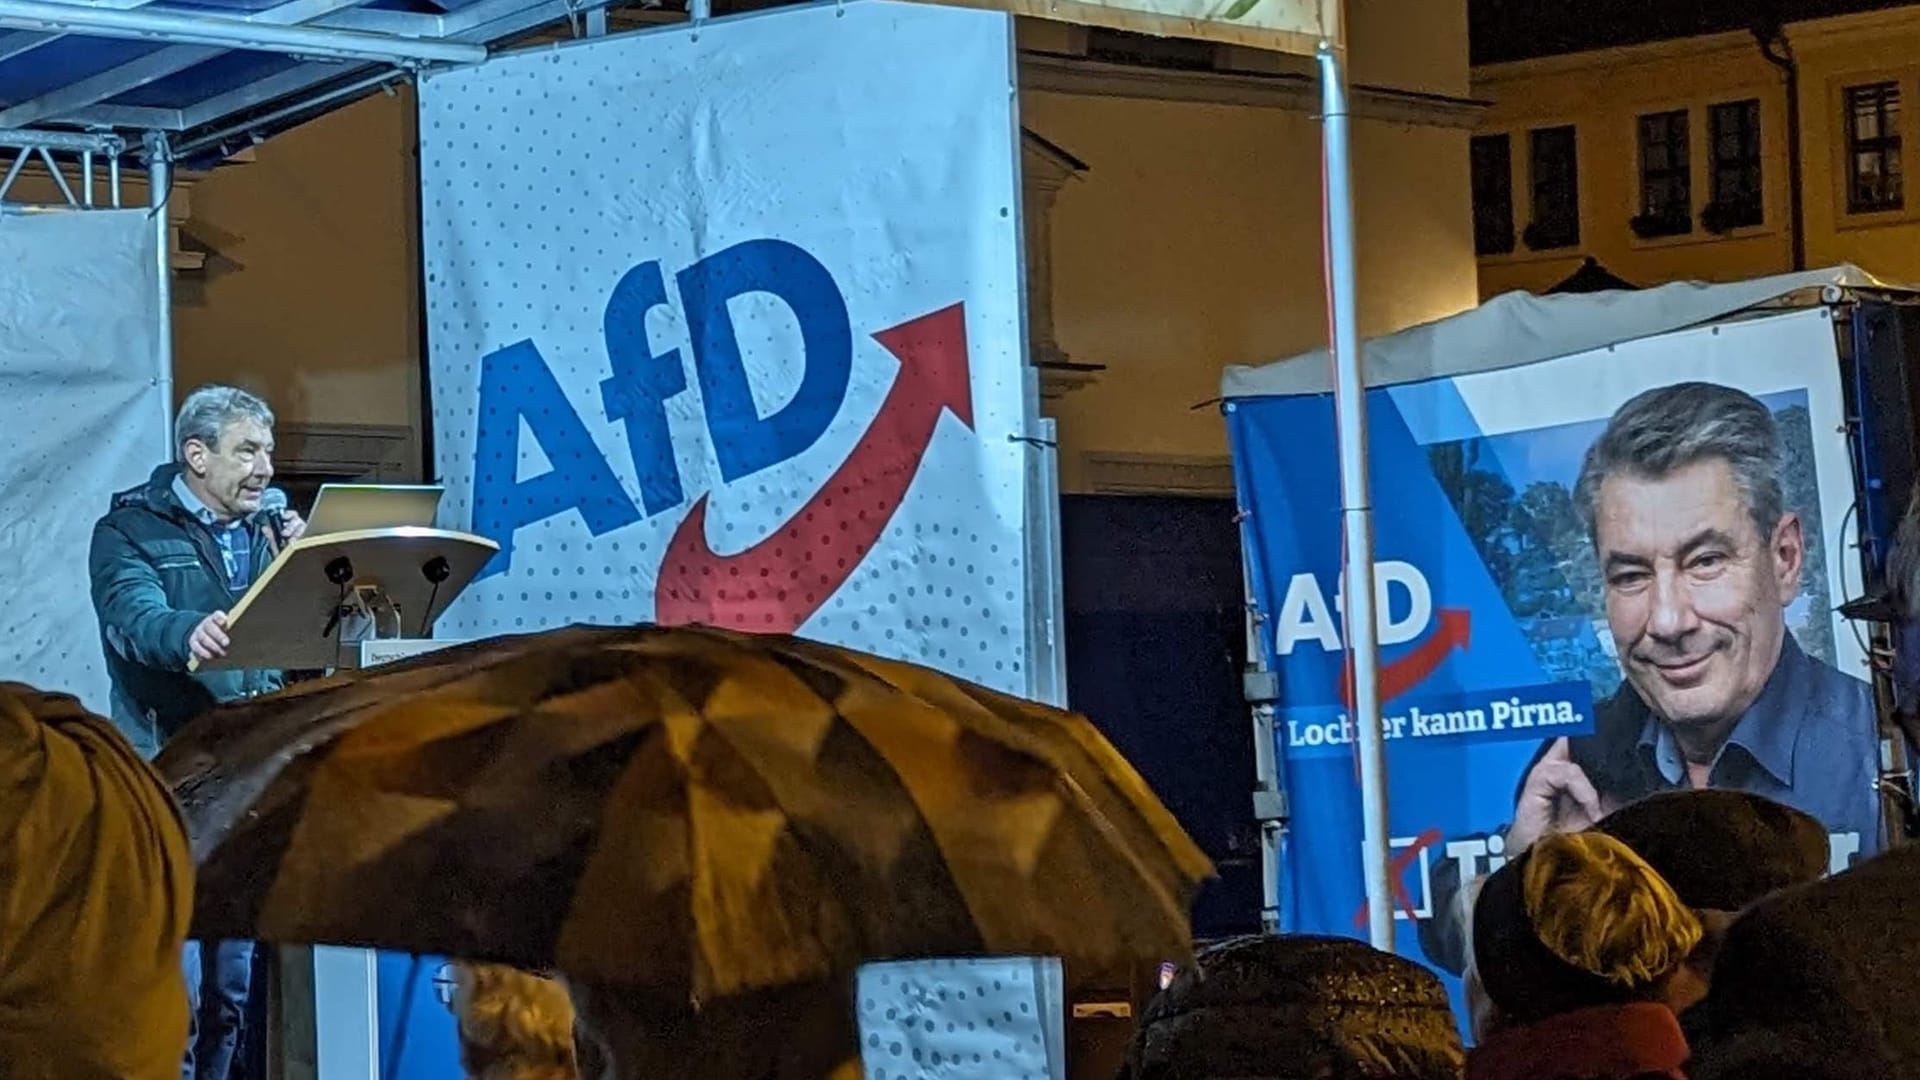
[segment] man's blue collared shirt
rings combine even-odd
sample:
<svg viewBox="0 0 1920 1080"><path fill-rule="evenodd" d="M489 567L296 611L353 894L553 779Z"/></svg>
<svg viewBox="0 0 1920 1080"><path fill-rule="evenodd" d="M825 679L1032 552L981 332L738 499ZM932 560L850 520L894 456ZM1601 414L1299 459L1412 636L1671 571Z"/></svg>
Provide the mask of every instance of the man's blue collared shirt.
<svg viewBox="0 0 1920 1080"><path fill-rule="evenodd" d="M1760 694L1741 717L1710 767L1709 786L1758 794L1809 813L1835 833L1858 833L1861 855L1871 855L1881 849L1881 802L1876 791L1879 731L1871 686L1805 654L1789 631L1785 636L1780 657ZM1639 737L1638 749L1670 788L1687 786L1686 764L1670 727L1648 712Z"/></svg>
<svg viewBox="0 0 1920 1080"><path fill-rule="evenodd" d="M237 518L224 522L196 496L180 476L175 476L170 487L183 507L208 529L220 552L229 590L236 597L245 594L252 581L253 561L251 539L244 520Z"/></svg>

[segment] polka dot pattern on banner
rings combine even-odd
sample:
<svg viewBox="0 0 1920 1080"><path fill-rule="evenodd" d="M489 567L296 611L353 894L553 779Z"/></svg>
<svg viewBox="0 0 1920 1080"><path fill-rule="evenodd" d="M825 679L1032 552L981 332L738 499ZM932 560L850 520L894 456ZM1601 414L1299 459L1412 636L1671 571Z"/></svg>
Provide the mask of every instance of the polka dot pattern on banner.
<svg viewBox="0 0 1920 1080"><path fill-rule="evenodd" d="M902 961L865 965L858 973L856 985L860 1043L865 1074L870 1080L919 1080L930 1076L948 1080L1064 1080L1063 1023L1058 960L1022 958Z"/></svg>
<svg viewBox="0 0 1920 1080"><path fill-rule="evenodd" d="M1028 691L1027 454L1017 229L1016 134L1005 98L1012 79L1004 21L957 9L852 5L574 44L426 77L421 94L422 187L434 421L446 527L495 532L512 547L504 569L473 583L437 626L440 636L477 637L586 623L691 622L802 635L919 662L1017 694ZM784 265L822 268L845 311L800 287L744 292L716 308L699 299L747 262L746 250L777 251ZM747 395L728 379L731 331ZM814 437L769 451L775 428ZM831 377L845 359L844 396Z"/></svg>

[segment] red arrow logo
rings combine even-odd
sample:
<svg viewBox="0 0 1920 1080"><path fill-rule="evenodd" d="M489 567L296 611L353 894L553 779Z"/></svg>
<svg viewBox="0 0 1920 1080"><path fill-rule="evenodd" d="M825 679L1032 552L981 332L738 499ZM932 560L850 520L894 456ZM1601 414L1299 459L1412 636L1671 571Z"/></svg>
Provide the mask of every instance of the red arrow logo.
<svg viewBox="0 0 1920 1080"><path fill-rule="evenodd" d="M1469 609L1442 609L1437 612L1438 628L1412 650L1379 669L1379 702L1384 705L1423 682L1446 658L1454 649L1466 649L1469 643L1471 618ZM1354 706L1354 675L1349 662L1343 676L1343 701L1350 712Z"/></svg>
<svg viewBox="0 0 1920 1080"><path fill-rule="evenodd" d="M917 473L944 411L971 428L973 420L963 304L956 304L872 335L901 362L901 369L868 430L829 481L777 533L734 555L715 554L706 537L708 495L699 498L674 534L663 560L656 595L656 621L665 625L704 624L765 633L794 633L844 584L883 533Z"/></svg>

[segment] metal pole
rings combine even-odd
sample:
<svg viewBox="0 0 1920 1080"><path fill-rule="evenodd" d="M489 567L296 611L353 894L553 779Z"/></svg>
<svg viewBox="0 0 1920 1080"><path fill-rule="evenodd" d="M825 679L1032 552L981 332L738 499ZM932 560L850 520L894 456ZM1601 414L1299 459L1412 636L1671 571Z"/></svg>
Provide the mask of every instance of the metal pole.
<svg viewBox="0 0 1920 1080"><path fill-rule="evenodd" d="M108 153L122 148L123 144L118 136L104 133L86 133L43 131L32 129L0 128L0 147L20 147L32 150L47 149L56 151L77 153L89 151Z"/></svg>
<svg viewBox="0 0 1920 1080"><path fill-rule="evenodd" d="M412 74L402 71L385 71L308 98L301 99L284 107L196 137L181 144L174 151L175 158L194 160L205 150L218 147L228 139L251 134L285 119L328 106L360 95L385 89L410 79Z"/></svg>
<svg viewBox="0 0 1920 1080"><path fill-rule="evenodd" d="M1347 647L1354 683L1352 720L1359 757L1362 811L1364 876L1370 941L1378 949L1393 951L1395 931L1390 886L1385 757L1378 693L1376 625L1371 501L1368 482L1365 395L1357 321L1354 212L1351 185L1347 88L1340 55L1330 43L1321 42L1317 56L1322 88L1325 192L1326 283L1332 358L1335 369L1335 399L1345 556L1343 596Z"/></svg>
<svg viewBox="0 0 1920 1080"><path fill-rule="evenodd" d="M172 180L172 163L166 135L150 131L144 141L147 163L150 211L157 244L157 269L158 321L156 386L162 411L161 429L165 435L167 460L173 460L175 451L172 432L173 398L171 299L171 238L167 207L168 196Z"/></svg>
<svg viewBox="0 0 1920 1080"><path fill-rule="evenodd" d="M123 10L35 0L0 0L0 28L143 41L163 40L168 43L226 47L320 59L398 63L478 63L487 59L488 49L484 45L302 26L279 26L211 15L139 10Z"/></svg>
<svg viewBox="0 0 1920 1080"><path fill-rule="evenodd" d="M80 203L64 175L59 164L54 158L51 151L43 147L38 153L51 178L69 207L79 207Z"/></svg>
<svg viewBox="0 0 1920 1080"><path fill-rule="evenodd" d="M1256 603L1249 560L1243 552L1241 564L1245 602L1246 669L1243 675L1243 696L1249 705L1255 754L1255 785L1251 794L1254 819L1259 832L1262 886L1261 924L1263 933L1274 934L1281 932L1281 899L1284 869L1282 847L1287 820L1287 806L1280 771L1274 709L1278 698L1278 680L1269 663L1260 629L1264 620ZM1241 529L1242 552L1253 550L1252 529ZM1238 513L1244 522L1247 512L1243 507ZM1236 407L1230 401L1225 407L1230 411Z"/></svg>

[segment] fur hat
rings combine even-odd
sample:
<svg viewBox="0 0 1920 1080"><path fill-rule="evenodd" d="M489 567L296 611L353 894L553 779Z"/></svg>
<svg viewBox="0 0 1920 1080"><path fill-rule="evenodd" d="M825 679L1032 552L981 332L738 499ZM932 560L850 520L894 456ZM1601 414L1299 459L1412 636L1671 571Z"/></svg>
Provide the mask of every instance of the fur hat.
<svg viewBox="0 0 1920 1080"><path fill-rule="evenodd" d="M1465 1055L1444 987L1433 974L1413 962L1347 938L1289 935L1235 938L1207 948L1149 1003L1121 1074L1125 1080L1205 1080L1216 1077L1275 1080L1329 1076L1390 1080L1459 1080Z"/></svg>
<svg viewBox="0 0 1920 1080"><path fill-rule="evenodd" d="M1601 833L1549 834L1488 878L1475 904L1472 940L1479 979L1489 1000L1512 1022L1527 1023L1580 1009L1654 998L1665 979L1684 963L1703 939L1701 920L1641 857L1619 840Z"/></svg>
<svg viewBox="0 0 1920 1080"><path fill-rule="evenodd" d="M1736 791L1707 789L1664 792L1640 799L1605 817L1594 830L1615 837L1639 855L1669 884L1687 906L1697 909L1737 911L1785 887L1819 880L1829 872L1830 844L1827 829L1810 815L1760 796Z"/></svg>

